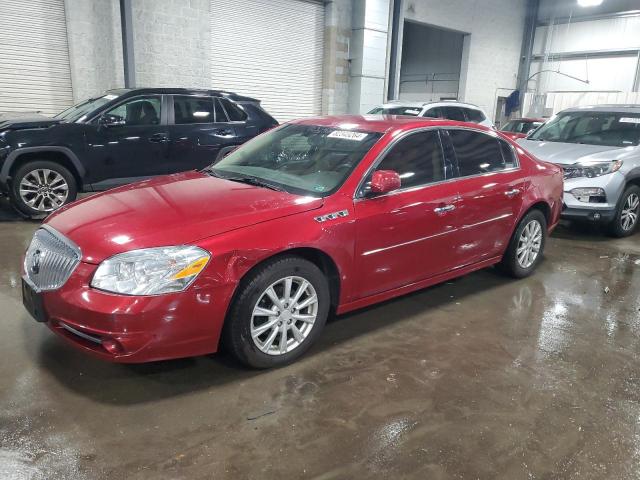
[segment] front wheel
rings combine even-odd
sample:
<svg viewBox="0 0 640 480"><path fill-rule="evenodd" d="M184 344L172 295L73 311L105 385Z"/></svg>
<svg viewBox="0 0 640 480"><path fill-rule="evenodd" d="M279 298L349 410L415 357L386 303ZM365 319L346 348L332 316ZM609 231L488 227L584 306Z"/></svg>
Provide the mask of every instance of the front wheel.
<svg viewBox="0 0 640 480"><path fill-rule="evenodd" d="M225 323L224 340L226 348L241 362L253 368L267 368L280 366L290 363L306 352L319 336L327 319L330 305L330 297L327 279L320 269L314 264L302 258L292 256L278 259L265 263L243 281L230 309Z"/></svg>
<svg viewBox="0 0 640 480"><path fill-rule="evenodd" d="M499 266L500 270L507 274L516 278L523 278L530 275L535 269L539 263L542 257L546 241L547 231L547 223L544 214L539 210L534 209L529 212L522 218L511 239L508 247Z"/></svg>
<svg viewBox="0 0 640 480"><path fill-rule="evenodd" d="M30 217L42 217L50 213L75 199L77 195L77 188L75 178L67 168L55 162L43 160L29 162L18 168L13 177L10 190L12 203L20 212Z"/></svg>
<svg viewBox="0 0 640 480"><path fill-rule="evenodd" d="M619 238L629 236L635 231L638 223L638 217L640 213L640 187L631 184L624 192L620 200L616 215L610 227L610 232L612 236Z"/></svg>

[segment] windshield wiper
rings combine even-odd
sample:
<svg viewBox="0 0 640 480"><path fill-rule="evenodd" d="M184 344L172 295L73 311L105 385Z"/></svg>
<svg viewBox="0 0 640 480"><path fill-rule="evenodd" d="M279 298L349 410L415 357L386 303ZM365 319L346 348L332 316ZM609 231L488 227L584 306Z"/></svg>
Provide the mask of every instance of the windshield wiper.
<svg viewBox="0 0 640 480"><path fill-rule="evenodd" d="M275 191L284 192L285 190L278 186L260 179L254 177L246 176L224 176L217 173L211 169L207 169L206 172L211 175L215 176L215 177L227 180L251 185L270 189Z"/></svg>

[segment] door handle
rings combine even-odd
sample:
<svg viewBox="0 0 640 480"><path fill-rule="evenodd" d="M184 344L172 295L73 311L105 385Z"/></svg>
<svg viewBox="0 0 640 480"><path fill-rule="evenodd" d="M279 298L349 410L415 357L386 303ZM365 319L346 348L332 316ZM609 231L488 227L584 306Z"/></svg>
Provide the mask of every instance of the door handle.
<svg viewBox="0 0 640 480"><path fill-rule="evenodd" d="M222 129L216 129L212 132L216 135L223 136L232 135L233 133L233 131L229 129L225 129L221 128Z"/></svg>
<svg viewBox="0 0 640 480"><path fill-rule="evenodd" d="M437 214L441 215L446 213L447 212L455 210L455 206L456 205L450 204L444 206L435 208L434 211Z"/></svg>
<svg viewBox="0 0 640 480"><path fill-rule="evenodd" d="M166 134L158 133L160 134L155 134L150 137L149 141L153 143L164 143L168 142L168 138Z"/></svg>
<svg viewBox="0 0 640 480"><path fill-rule="evenodd" d="M521 190L517 189L513 189L505 192L504 193L507 197L511 198L519 194Z"/></svg>

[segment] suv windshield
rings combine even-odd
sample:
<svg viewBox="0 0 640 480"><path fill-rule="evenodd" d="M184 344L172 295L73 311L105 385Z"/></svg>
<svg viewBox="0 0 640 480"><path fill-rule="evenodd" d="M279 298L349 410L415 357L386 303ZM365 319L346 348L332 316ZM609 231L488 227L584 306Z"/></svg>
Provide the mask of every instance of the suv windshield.
<svg viewBox="0 0 640 480"><path fill-rule="evenodd" d="M422 109L419 107L400 106L396 107L377 107L368 112L368 114L373 114L396 115L417 116L421 113Z"/></svg>
<svg viewBox="0 0 640 480"><path fill-rule="evenodd" d="M306 195L326 196L332 193L340 187L350 173L382 135L382 133L351 131L329 127L291 124L272 131L257 138L227 156L213 166L209 167L207 171L219 177L237 180L244 180L248 183L258 184L257 180L268 186L274 186L289 192Z"/></svg>
<svg viewBox="0 0 640 480"><path fill-rule="evenodd" d="M511 120L500 130L502 131L525 134L534 129L542 125L542 122L535 122L519 120Z"/></svg>
<svg viewBox="0 0 640 480"><path fill-rule="evenodd" d="M529 140L571 143L618 147L637 146L640 141L640 114L634 113L581 111L575 112L560 113L532 134Z"/></svg>
<svg viewBox="0 0 640 480"><path fill-rule="evenodd" d="M55 118L71 122L77 121L94 110L119 97L122 94L116 91L112 91L100 97L91 98L73 106L54 116Z"/></svg>

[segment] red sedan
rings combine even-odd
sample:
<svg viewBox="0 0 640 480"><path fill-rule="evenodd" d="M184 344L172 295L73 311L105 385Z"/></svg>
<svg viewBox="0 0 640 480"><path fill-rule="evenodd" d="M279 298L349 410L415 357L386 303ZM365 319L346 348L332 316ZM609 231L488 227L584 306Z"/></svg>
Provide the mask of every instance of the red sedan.
<svg viewBox="0 0 640 480"><path fill-rule="evenodd" d="M545 119L533 118L520 118L518 119L513 119L508 122L500 129L503 134L513 140L516 140L520 138L525 138L529 133L545 123Z"/></svg>
<svg viewBox="0 0 640 480"><path fill-rule="evenodd" d="M23 302L32 315L73 344L104 359L121 362L142 362L216 352L221 341L244 364L261 368L282 365L302 355L319 336L330 312L345 313L496 264L516 278L531 274L541 260L546 237L558 221L562 203L562 175L559 167L535 160L515 144L486 127L443 120L400 117L345 116L299 120L282 126L254 139L204 171L170 175L105 192L60 209L37 230L24 258Z"/></svg>

